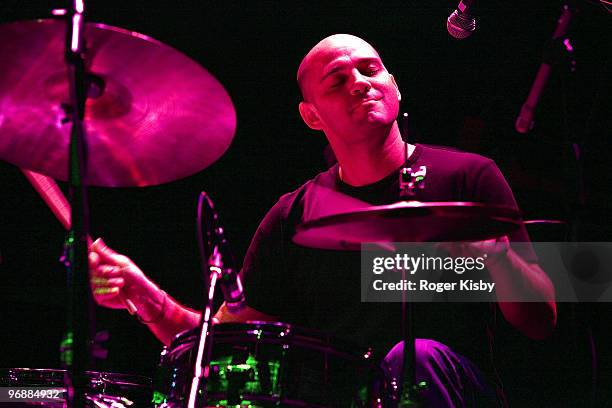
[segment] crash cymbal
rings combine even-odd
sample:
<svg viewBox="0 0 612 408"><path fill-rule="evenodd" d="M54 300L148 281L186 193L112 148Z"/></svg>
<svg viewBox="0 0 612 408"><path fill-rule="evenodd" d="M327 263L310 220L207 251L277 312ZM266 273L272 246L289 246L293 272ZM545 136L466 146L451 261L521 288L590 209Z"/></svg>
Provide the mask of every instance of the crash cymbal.
<svg viewBox="0 0 612 408"><path fill-rule="evenodd" d="M89 184L101 186L141 186L161 184L191 175L209 166L224 154L231 142L236 128L236 115L231 99L220 83L204 68L180 52L145 35L106 25L89 23L85 29L87 51L85 57L86 69L92 76L85 118L88 152ZM69 102L67 68L65 61L65 22L58 20L37 20L0 25L0 147L0 158L18 166L62 180L67 180L67 160L71 123L65 123L65 113L62 104Z"/></svg>
<svg viewBox="0 0 612 408"><path fill-rule="evenodd" d="M304 222L298 226L293 240L296 244L308 247L338 250L361 250L361 243L378 242L426 242L475 241L499 237L512 231L521 225L521 214L519 210L508 207L469 202L430 202L403 201L388 205L373 206L326 216Z"/></svg>

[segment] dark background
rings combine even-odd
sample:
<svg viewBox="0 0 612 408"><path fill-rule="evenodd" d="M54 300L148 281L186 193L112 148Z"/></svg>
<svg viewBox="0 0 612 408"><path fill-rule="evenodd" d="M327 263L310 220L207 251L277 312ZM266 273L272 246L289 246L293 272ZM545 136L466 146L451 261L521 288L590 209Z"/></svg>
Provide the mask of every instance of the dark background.
<svg viewBox="0 0 612 408"><path fill-rule="evenodd" d="M556 67L538 107L536 128L529 135L517 135L512 126L530 87L564 3L554 1L484 2L478 5L479 27L473 36L460 42L447 35L444 20L456 6L454 1L319 2L232 1L216 2L188 1L166 2L93 0L86 3L90 20L134 30L151 36L187 54L208 69L226 88L234 103L238 120L236 135L227 153L210 168L183 180L149 188L90 188L91 235L103 237L108 245L130 256L149 276L174 297L197 309L202 284L195 235L196 198L203 189L213 197L238 260L242 257L259 222L278 197L324 169L325 137L306 128L296 109L300 99L294 76L300 60L312 45L331 33L348 32L365 38L378 49L389 71L394 74L403 96L402 110L410 114L409 141L450 146L494 157L510 183L527 219L556 219L570 221L573 228L532 227L533 240L610 240L610 123L612 80L610 31L612 14L596 1L575 2L581 10L570 29L577 69L572 74L565 63ZM58 261L65 232L19 171L7 162L0 162L0 181L3 191L0 212L0 294L1 304L0 367L59 367L58 347L64 327L66 302L65 273ZM504 337L511 378L508 383L522 394L511 400L518 406L543 406L534 395L543 394L542 401L556 398L556 406L589 406L592 402L591 340L597 347L597 407L607 404L601 393L611 388L608 328L611 314L604 305L560 305L559 331L546 342L530 342L511 332ZM98 328L110 330L109 359L98 362L98 370L152 375L162 345L126 312L98 309ZM0 23L46 17L52 7L63 7L63 2L3 0L0 4ZM585 178L584 206L577 205L576 184L578 169L569 147L575 142L581 144ZM0 55L0 69L11 62L9 56ZM143 66L143 75L155 75L155 71Z"/></svg>

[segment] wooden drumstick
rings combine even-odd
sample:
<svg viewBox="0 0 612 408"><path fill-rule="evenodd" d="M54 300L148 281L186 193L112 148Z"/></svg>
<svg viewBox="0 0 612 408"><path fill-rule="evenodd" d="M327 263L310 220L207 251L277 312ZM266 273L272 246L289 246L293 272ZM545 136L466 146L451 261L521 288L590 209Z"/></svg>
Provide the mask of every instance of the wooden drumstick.
<svg viewBox="0 0 612 408"><path fill-rule="evenodd" d="M70 204L53 178L25 169L21 169L22 172L65 229L70 231L71 225L71 209ZM119 294L130 315L136 315L138 310L133 302L122 294ZM92 242L91 237L88 237L88 243L90 246Z"/></svg>

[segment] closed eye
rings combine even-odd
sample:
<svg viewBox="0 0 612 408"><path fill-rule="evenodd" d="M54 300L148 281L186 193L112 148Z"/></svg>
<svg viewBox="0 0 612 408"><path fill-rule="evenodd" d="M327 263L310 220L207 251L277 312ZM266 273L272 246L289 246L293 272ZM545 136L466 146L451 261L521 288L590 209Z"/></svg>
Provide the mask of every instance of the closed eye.
<svg viewBox="0 0 612 408"><path fill-rule="evenodd" d="M329 82L330 83L329 87L332 88L333 88L337 87L341 85L345 82L345 77L340 75L335 75L337 76L332 77Z"/></svg>
<svg viewBox="0 0 612 408"><path fill-rule="evenodd" d="M380 70L379 68L375 67L369 67L365 69L362 72L363 75L370 76L370 77L376 75Z"/></svg>

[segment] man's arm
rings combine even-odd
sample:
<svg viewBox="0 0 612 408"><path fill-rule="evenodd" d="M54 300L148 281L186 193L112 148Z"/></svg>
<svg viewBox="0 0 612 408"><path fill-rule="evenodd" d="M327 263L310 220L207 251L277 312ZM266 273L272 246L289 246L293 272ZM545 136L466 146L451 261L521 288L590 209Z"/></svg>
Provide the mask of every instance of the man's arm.
<svg viewBox="0 0 612 408"><path fill-rule="evenodd" d="M214 318L217 323L238 323L250 321L275 322L279 320L278 317L272 316L261 312L248 306L244 306L237 311L230 310L224 302L215 315Z"/></svg>
<svg viewBox="0 0 612 408"><path fill-rule="evenodd" d="M526 247L518 254L510 245L510 241L519 245L529 245L529 237L523 225L519 230L513 232L507 237L475 244L480 256L483 252L497 255L488 258L485 263L493 280L496 284L496 292L499 299L529 299L531 302L510 302L498 301L499 306L505 318L509 323L529 337L536 339L544 338L551 333L556 324L556 315L555 292L552 283L546 274L537 263L537 256ZM496 205L500 205L518 208L513 193L498 167L491 161L487 161L477 174L471 200Z"/></svg>
<svg viewBox="0 0 612 408"><path fill-rule="evenodd" d="M102 239L98 239L90 245L89 259L90 283L94 299L98 305L116 309L126 309L135 314L139 321L145 324L162 343L169 345L173 338L179 333L197 326L200 318L200 313L184 306L179 303L163 291L143 273L137 265L127 257L116 252L107 246Z"/></svg>
<svg viewBox="0 0 612 408"><path fill-rule="evenodd" d="M201 313L186 307L175 300L160 290L160 292L167 298L165 307L161 302L153 302L154 304L150 310L153 316L160 316L155 322L148 323L142 319L141 320L164 345L169 345L174 337L181 332L190 329L197 327L200 322ZM214 323L243 323L249 321L276 321L275 317L267 315L247 306L245 306L237 311L232 311L223 303L213 318ZM152 294L152 299L160 295Z"/></svg>
<svg viewBox="0 0 612 408"><path fill-rule="evenodd" d="M487 253L485 264L495 286L495 291L500 309L505 319L514 327L530 338L537 339L542 339L550 335L556 324L557 319L554 286L546 274L537 263L528 262L513 250L507 237L468 243L454 243L446 248L455 256L480 257ZM515 303L504 299L518 299ZM523 299L528 301L518 301Z"/></svg>
<svg viewBox="0 0 612 408"><path fill-rule="evenodd" d="M182 305L162 290L145 275L133 261L107 247L102 240L98 239L90 247L89 261L90 267L90 280L95 301L98 305L117 309L128 308L127 303L131 302L136 308L135 314L163 344L169 345L175 336L184 331L197 327L200 321L201 313ZM246 306L237 311L231 311L223 304L215 316L215 321L220 323L255 321L275 321L274 317L264 314Z"/></svg>
<svg viewBox="0 0 612 408"><path fill-rule="evenodd" d="M534 339L542 339L550 335L556 325L557 317L555 298L555 291L551 281L546 274L537 263L528 263L510 247L506 241L508 248L496 256L487 259L486 265L493 280L496 284L496 295L502 299L540 299L540 302L508 302L502 301L498 302L501 311L507 321L527 336Z"/></svg>

